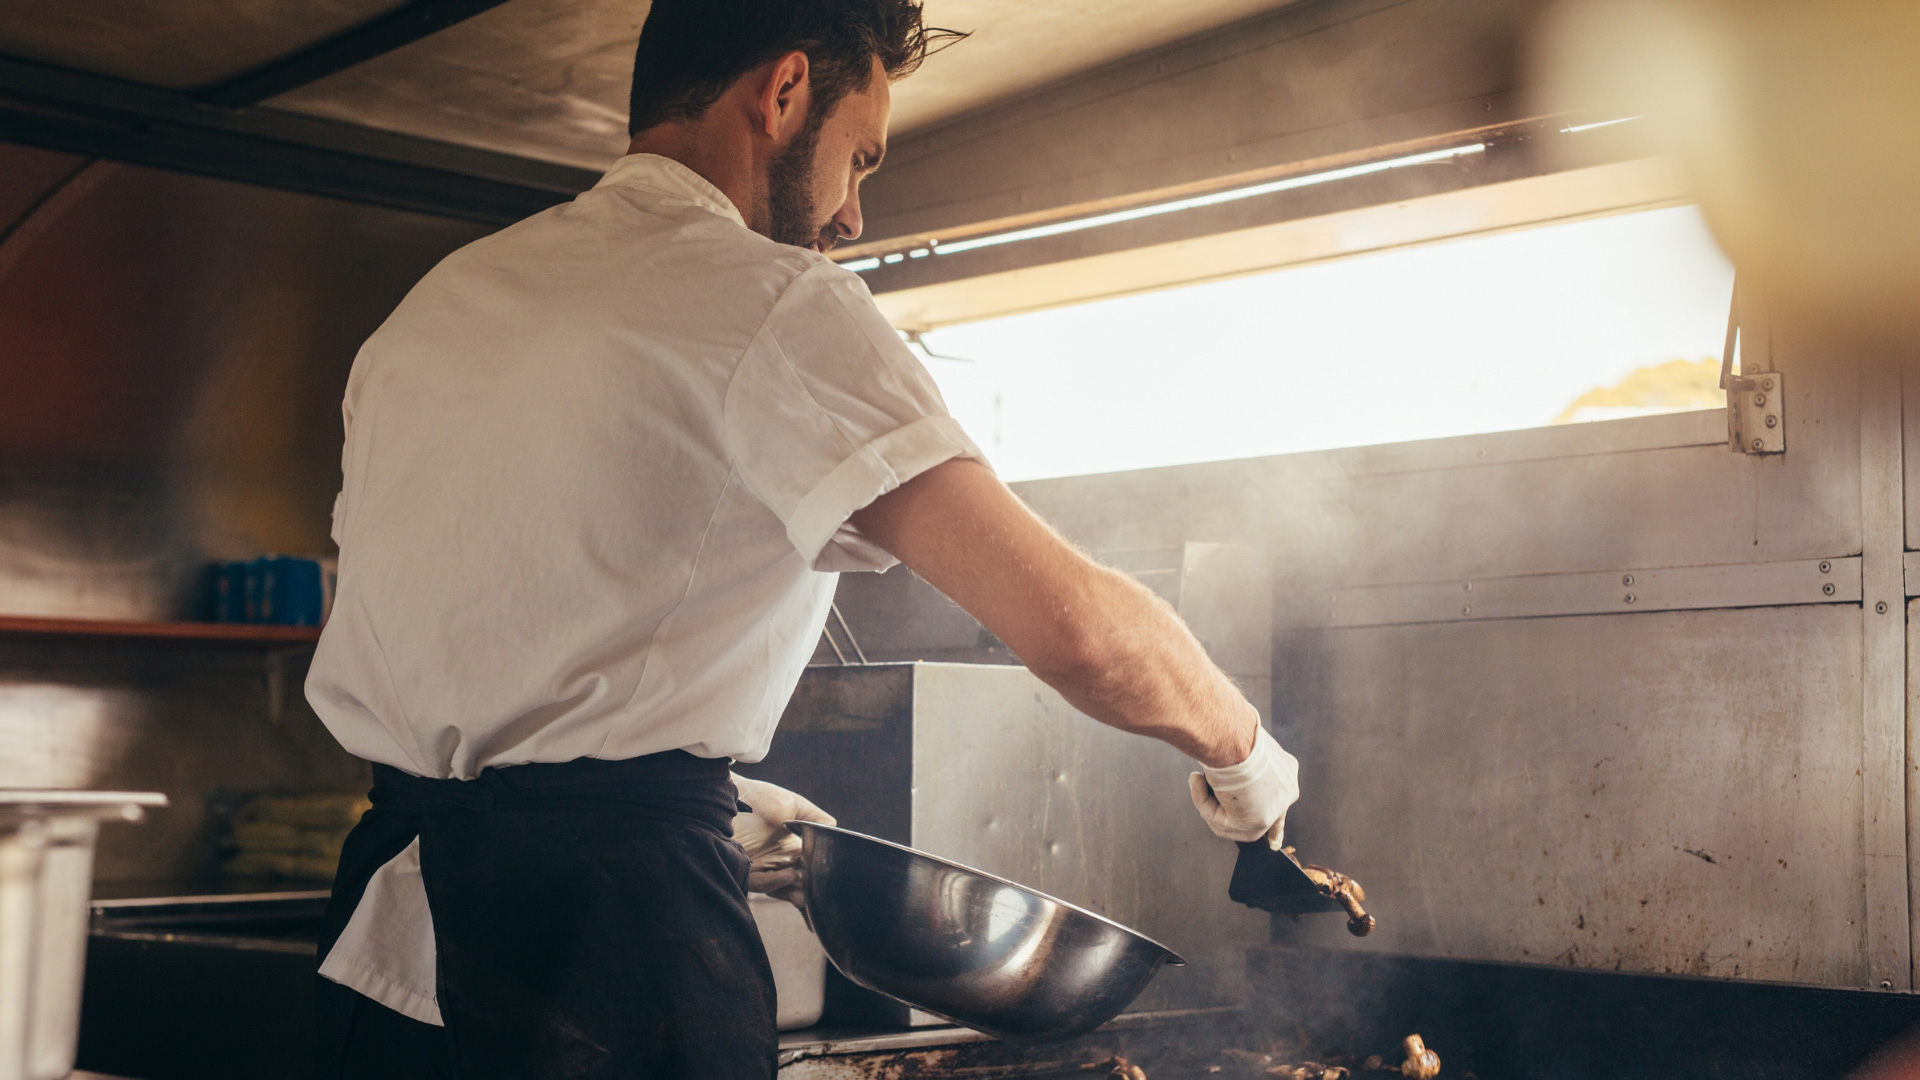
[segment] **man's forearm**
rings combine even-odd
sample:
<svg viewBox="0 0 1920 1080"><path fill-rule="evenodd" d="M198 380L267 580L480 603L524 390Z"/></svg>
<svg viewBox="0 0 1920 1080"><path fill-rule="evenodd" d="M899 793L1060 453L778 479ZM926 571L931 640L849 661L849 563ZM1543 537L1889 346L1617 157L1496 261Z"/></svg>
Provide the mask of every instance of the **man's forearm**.
<svg viewBox="0 0 1920 1080"><path fill-rule="evenodd" d="M1112 726L1160 739L1215 768L1243 761L1252 747L1256 725L1254 709L1211 661L1171 607L1126 575L1094 563L1030 513L990 471L971 461L954 460L927 472L854 516L855 525L994 632L1032 671L1085 713Z"/></svg>
<svg viewBox="0 0 1920 1080"><path fill-rule="evenodd" d="M1113 727L1163 740L1209 766L1227 766L1243 760L1252 748L1257 714L1251 704L1210 659L1177 614L1167 604L1129 576L1089 562L1077 572L1084 577L1084 607L1061 616L1081 625L1051 631L1080 643L1074 650L1049 650L1035 641L1023 662L1078 709ZM1017 656L1022 651L1009 642Z"/></svg>

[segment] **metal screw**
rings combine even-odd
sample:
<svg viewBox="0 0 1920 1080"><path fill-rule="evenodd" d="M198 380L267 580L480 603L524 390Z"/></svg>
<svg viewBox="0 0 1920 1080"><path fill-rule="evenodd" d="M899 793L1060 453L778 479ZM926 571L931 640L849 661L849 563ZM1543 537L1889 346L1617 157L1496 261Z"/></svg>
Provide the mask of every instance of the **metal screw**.
<svg viewBox="0 0 1920 1080"><path fill-rule="evenodd" d="M1470 605L1463 605L1461 608L1461 616L1469 616L1472 610Z"/></svg>
<svg viewBox="0 0 1920 1080"><path fill-rule="evenodd" d="M1762 381L1762 388L1766 390L1771 390L1774 386L1773 381L1769 378Z"/></svg>
<svg viewBox="0 0 1920 1080"><path fill-rule="evenodd" d="M1831 596L1836 592L1834 583L1829 582L1822 585L1822 591L1824 595Z"/></svg>
<svg viewBox="0 0 1920 1080"><path fill-rule="evenodd" d="M1623 575L1622 582L1623 586L1632 586L1634 583L1634 578L1632 574Z"/></svg>
<svg viewBox="0 0 1920 1080"><path fill-rule="evenodd" d="M1767 401L1767 396L1763 393L1756 393L1754 397L1754 405L1760 407L1766 406Z"/></svg>
<svg viewBox="0 0 1920 1080"><path fill-rule="evenodd" d="M1636 602L1636 595L1629 593L1624 596L1624 602L1628 604L1632 604Z"/></svg>
<svg viewBox="0 0 1920 1080"><path fill-rule="evenodd" d="M1763 450L1764 444L1761 439L1755 438L1751 445L1753 450L1756 452Z"/></svg>
<svg viewBox="0 0 1920 1080"><path fill-rule="evenodd" d="M1876 613L1885 614L1888 609L1888 605L1883 601L1877 602L1875 607Z"/></svg>
<svg viewBox="0 0 1920 1080"><path fill-rule="evenodd" d="M1829 573L1831 570L1831 563L1828 561L1821 561L1818 567L1819 571L1823 574Z"/></svg>
<svg viewBox="0 0 1920 1080"><path fill-rule="evenodd" d="M1767 415L1765 418L1765 425L1769 428L1777 427L1778 423L1778 417L1773 415Z"/></svg>

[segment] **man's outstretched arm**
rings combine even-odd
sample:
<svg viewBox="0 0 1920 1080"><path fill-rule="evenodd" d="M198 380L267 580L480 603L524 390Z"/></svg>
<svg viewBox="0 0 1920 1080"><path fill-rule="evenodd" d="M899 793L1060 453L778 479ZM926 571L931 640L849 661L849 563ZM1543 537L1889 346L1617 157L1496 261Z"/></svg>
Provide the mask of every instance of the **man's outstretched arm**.
<svg viewBox="0 0 1920 1080"><path fill-rule="evenodd" d="M1212 786L1195 782L1195 801L1216 832L1237 839L1278 838L1278 827L1294 795L1294 761L1260 730L1256 710L1209 658L1175 611L1129 576L1095 563L1038 518L988 468L968 459L953 459L921 474L851 516L854 526L988 627L1035 674L1083 712L1113 727L1162 740L1202 762Z"/></svg>

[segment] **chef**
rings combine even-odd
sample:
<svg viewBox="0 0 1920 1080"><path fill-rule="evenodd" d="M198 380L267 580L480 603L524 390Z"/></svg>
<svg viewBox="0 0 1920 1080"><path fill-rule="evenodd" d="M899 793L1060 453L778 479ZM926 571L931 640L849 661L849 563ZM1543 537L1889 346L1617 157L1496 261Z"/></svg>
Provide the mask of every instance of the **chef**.
<svg viewBox="0 0 1920 1080"><path fill-rule="evenodd" d="M1199 761L1190 796L1215 834L1278 844L1298 768L1167 605L1124 575L1096 564L1035 517L993 472L859 280L823 254L861 231L859 185L885 157L891 82L914 71L935 39L913 0L654 0L637 44L629 152L588 193L458 250L424 277L359 352L345 393L344 485L333 512L340 589L306 683L309 701L343 747L373 763L373 806L346 842L319 950L320 1077L769 1078L776 1067L772 976L746 902L749 888L801 901L791 819L833 820L793 792L731 776L730 761L758 761L818 639L840 574L905 564L980 620L1035 673L1095 720L1167 742Z"/></svg>

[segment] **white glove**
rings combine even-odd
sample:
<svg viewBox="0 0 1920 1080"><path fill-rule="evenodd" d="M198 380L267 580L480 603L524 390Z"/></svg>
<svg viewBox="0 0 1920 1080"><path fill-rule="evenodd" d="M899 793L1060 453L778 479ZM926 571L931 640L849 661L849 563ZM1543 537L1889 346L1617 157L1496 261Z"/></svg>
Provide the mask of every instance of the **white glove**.
<svg viewBox="0 0 1920 1080"><path fill-rule="evenodd" d="M1298 762L1260 725L1252 752L1239 764L1190 774L1190 791L1194 805L1215 835L1239 842L1249 842L1264 836L1272 850L1282 847L1286 811L1298 798Z"/></svg>
<svg viewBox="0 0 1920 1080"><path fill-rule="evenodd" d="M802 843L799 837L784 826L787 821L798 820L837 825L834 818L798 794L769 783L732 774L739 800L752 808L751 812L738 814L733 821L733 835L750 859L748 889L782 899L805 911L804 870L801 861Z"/></svg>

